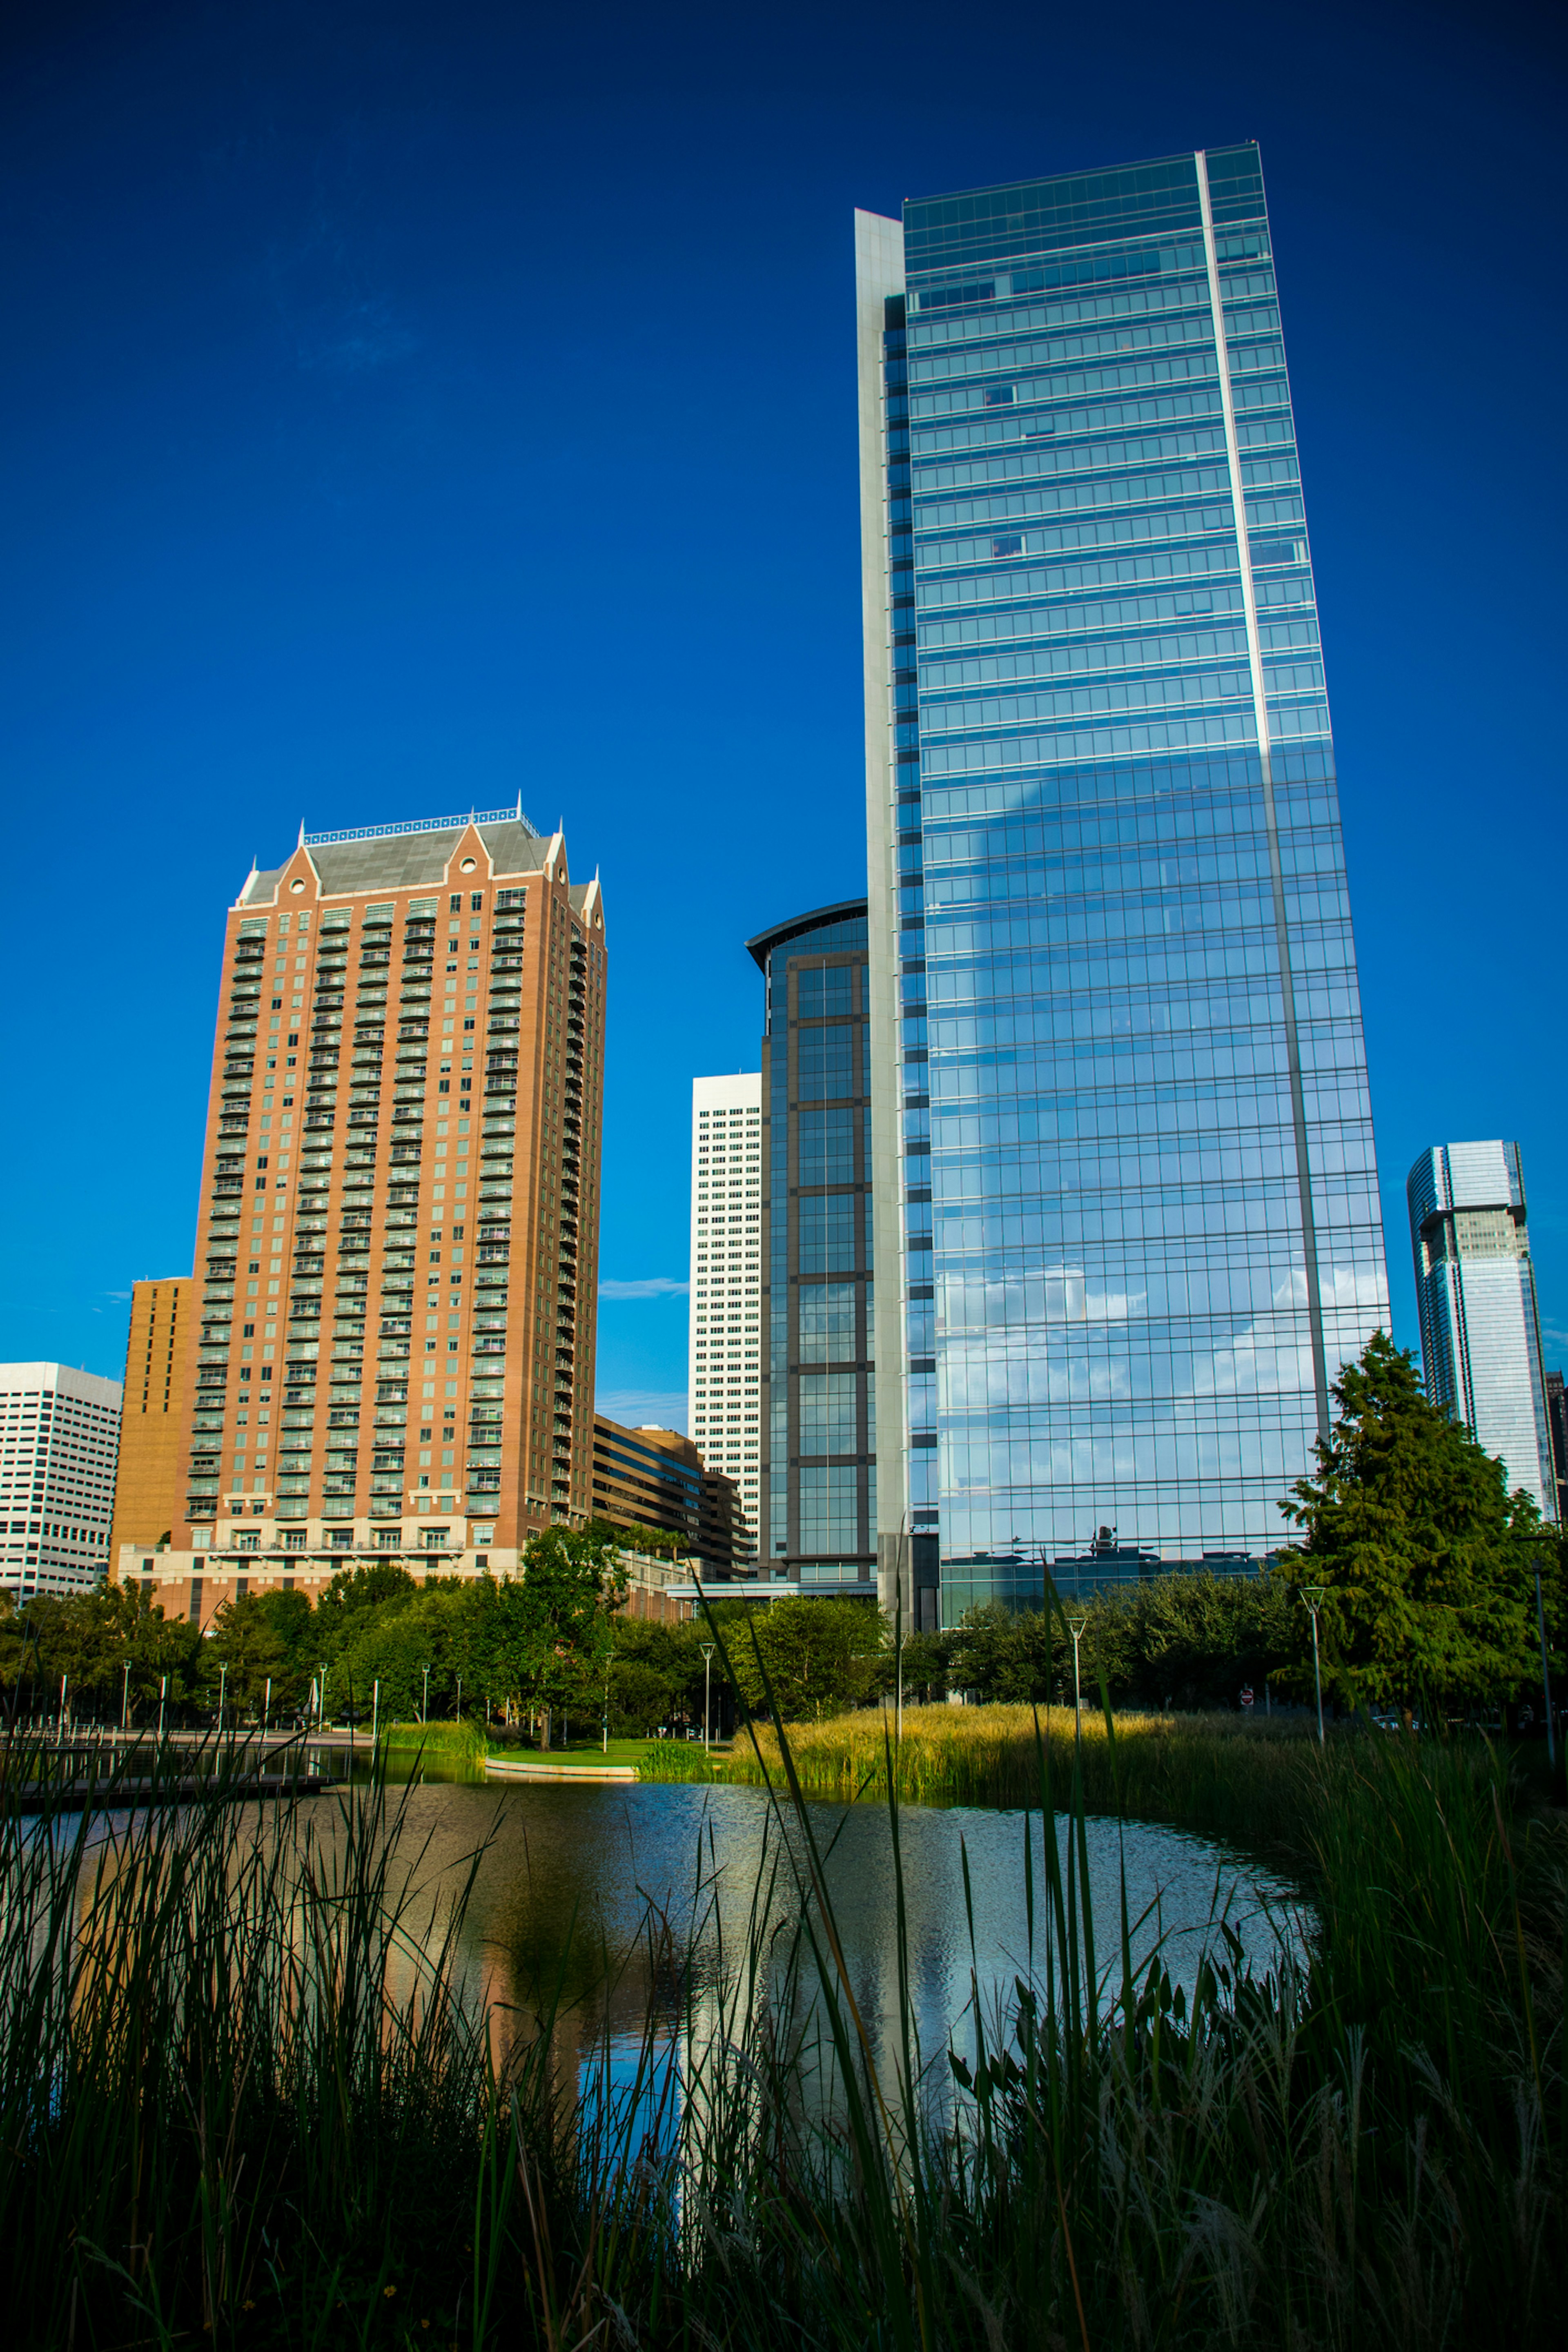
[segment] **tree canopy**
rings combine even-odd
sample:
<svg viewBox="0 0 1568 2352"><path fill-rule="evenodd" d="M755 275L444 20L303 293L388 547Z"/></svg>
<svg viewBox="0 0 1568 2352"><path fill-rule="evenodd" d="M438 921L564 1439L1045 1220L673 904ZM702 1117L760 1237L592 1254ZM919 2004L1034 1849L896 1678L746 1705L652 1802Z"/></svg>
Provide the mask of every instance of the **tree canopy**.
<svg viewBox="0 0 1568 2352"><path fill-rule="evenodd" d="M1379 1330L1335 1383L1336 1419L1330 1441L1317 1444L1317 1475L1298 1482L1284 1509L1306 1533L1303 1549L1283 1559L1276 1573L1289 1589L1321 1588L1321 1633L1325 1691L1347 1704L1460 1704L1495 1700L1531 1680L1536 1672L1531 1558L1538 1549L1545 1565L1557 1548L1526 1493L1510 1495L1502 1462L1488 1455L1466 1428L1427 1399L1412 1357Z"/></svg>
<svg viewBox="0 0 1568 2352"><path fill-rule="evenodd" d="M723 1627L731 1669L742 1698L753 1716L765 1719L771 1712L770 1698L785 1722L817 1720L872 1697L888 1686L894 1669L885 1619L868 1601L791 1596L749 1612L744 1622Z"/></svg>

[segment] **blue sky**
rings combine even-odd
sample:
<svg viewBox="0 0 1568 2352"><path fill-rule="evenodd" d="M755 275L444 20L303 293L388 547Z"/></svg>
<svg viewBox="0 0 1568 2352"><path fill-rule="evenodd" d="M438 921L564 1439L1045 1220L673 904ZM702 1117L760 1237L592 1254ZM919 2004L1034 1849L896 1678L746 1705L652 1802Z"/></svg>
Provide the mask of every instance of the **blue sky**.
<svg viewBox="0 0 1568 2352"><path fill-rule="evenodd" d="M574 872L602 868L612 958L607 1087L599 1392L637 1419L684 1410L685 1306L685 1267L689 1077L756 1064L761 1001L746 935L864 887L849 212L1018 176L1258 137L1269 187L1341 768L1398 1338L1415 1339L1403 1186L1412 1159L1433 1139L1504 1133L1521 1139L1552 1350L1568 1354L1563 942L1563 77L1546 12L1503 7L1048 6L506 9L470 0L72 6L9 15L0 133L8 357L0 384L7 552L0 623L7 1082L0 1356L57 1358L119 1376L131 1277L189 1268L222 915L251 862L283 855L298 829L416 817L514 798L542 825L564 817Z"/></svg>

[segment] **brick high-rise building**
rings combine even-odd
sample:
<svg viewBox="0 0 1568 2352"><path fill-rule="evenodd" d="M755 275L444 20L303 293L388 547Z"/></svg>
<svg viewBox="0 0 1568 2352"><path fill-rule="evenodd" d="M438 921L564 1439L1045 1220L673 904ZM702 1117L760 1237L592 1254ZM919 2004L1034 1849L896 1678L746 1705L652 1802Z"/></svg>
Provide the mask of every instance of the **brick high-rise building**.
<svg viewBox="0 0 1568 2352"><path fill-rule="evenodd" d="M120 1448L108 1558L113 1570L124 1544L173 1544L183 1513L181 1448L185 1435L187 1341L192 1331L196 1292L191 1276L138 1280L132 1286Z"/></svg>
<svg viewBox="0 0 1568 2352"><path fill-rule="evenodd" d="M590 1511L605 959L600 886L570 884L563 835L540 836L516 811L302 837L279 869L250 875L228 919L196 1245L202 1321L191 1330L175 1549L118 1563L199 1622L236 1591L317 1587L354 1557L409 1554L448 1573L513 1570L529 1535L554 1520L580 1525Z"/></svg>

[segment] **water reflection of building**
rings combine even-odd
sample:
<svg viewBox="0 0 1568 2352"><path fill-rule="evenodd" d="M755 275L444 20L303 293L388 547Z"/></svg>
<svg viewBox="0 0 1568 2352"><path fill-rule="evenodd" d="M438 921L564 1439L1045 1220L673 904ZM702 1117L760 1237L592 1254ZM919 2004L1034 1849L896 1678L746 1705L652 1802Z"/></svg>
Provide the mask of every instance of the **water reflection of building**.
<svg viewBox="0 0 1568 2352"><path fill-rule="evenodd" d="M1116 1528L1102 1525L1083 1552L1053 1556L1049 1562L1051 1581L1061 1599L1085 1597L1176 1572L1198 1573L1228 1578L1258 1574L1276 1555L1264 1559L1245 1550L1208 1550L1188 1559L1175 1559L1134 1543L1121 1543ZM999 1559L991 1563L1002 1581L1013 1567L1030 1589L1038 1581L1037 1570L1016 1559L1013 1562Z"/></svg>

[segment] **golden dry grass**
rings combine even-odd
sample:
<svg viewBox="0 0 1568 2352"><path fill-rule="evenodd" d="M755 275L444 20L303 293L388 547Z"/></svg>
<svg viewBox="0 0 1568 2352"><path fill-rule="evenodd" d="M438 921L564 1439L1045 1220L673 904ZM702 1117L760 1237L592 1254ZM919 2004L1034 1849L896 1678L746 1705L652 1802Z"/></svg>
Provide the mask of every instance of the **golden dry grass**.
<svg viewBox="0 0 1568 2352"><path fill-rule="evenodd" d="M908 1801L1040 1805L1044 1748L1053 1805L1068 1804L1077 1770L1089 1811L1117 1810L1273 1849L1298 1848L1321 1782L1322 1766L1310 1726L1300 1717L1249 1719L1232 1713L1190 1716L1119 1712L1109 1727L1102 1711L1084 1707L1080 1744L1070 1706L906 1706L895 1771L899 1794ZM851 1798L887 1795L893 1717L877 1708L785 1728L800 1785L810 1793ZM777 1736L770 1726L736 1738L724 1777L751 1781L782 1774Z"/></svg>

